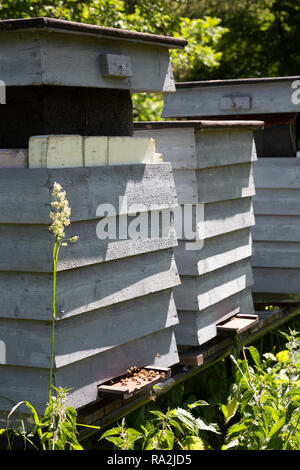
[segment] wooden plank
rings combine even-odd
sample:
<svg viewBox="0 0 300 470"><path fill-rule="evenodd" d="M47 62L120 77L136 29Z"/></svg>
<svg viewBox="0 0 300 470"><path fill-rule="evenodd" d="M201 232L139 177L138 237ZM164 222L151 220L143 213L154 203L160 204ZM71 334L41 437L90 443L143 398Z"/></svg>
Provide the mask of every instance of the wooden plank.
<svg viewBox="0 0 300 470"><path fill-rule="evenodd" d="M211 272L198 277L192 276L181 276L181 285L174 289L174 293L175 303L178 310L191 310L193 311L202 310L228 297L249 287L253 284L253 278L250 260L249 258Z"/></svg>
<svg viewBox="0 0 300 470"><path fill-rule="evenodd" d="M185 250L185 242L179 241L178 247L174 247L175 258L178 270L181 275L201 275L251 256L252 252L252 246L250 228L247 228L210 238L205 240L202 250Z"/></svg>
<svg viewBox="0 0 300 470"><path fill-rule="evenodd" d="M91 37L87 34L68 34L59 31L11 32L1 32L2 79L8 86L25 85L52 85L123 89L146 91L176 91L172 72L170 68L170 60L167 46L146 43L147 37L137 43L123 39L96 37ZM132 77L122 79L102 76L100 68L100 56L109 53L120 55L120 46L122 50L122 55L130 56L132 64L133 73ZM61 67L57 67L57 63L61 63Z"/></svg>
<svg viewBox="0 0 300 470"><path fill-rule="evenodd" d="M300 292L300 275L299 269L287 268L275 268L253 267L253 273L255 282L253 288L254 292L270 293L281 294L293 294L298 295Z"/></svg>
<svg viewBox="0 0 300 470"><path fill-rule="evenodd" d="M64 318L111 305L155 292L170 288L180 283L172 248L164 251L159 251L122 259L102 264L93 265L76 269L59 272L57 276L57 318ZM20 318L49 320L52 315L51 301L52 297L52 275L45 273L38 273L0 272L0 294L2 301L0 317L5 318Z"/></svg>
<svg viewBox="0 0 300 470"><path fill-rule="evenodd" d="M71 389L67 404L76 408L89 404L98 398L98 385L122 374L131 366L143 366L147 364L159 367L169 367L179 361L174 334L171 327L117 347L97 355L55 370L54 375L54 385ZM48 399L49 373L48 369L11 366L1 366L0 383L0 395L8 397L17 403L25 398L36 408L38 413L43 413ZM6 399L0 397L0 410L5 411L10 410L12 406ZM156 357L159 352L160 357Z"/></svg>
<svg viewBox="0 0 300 470"><path fill-rule="evenodd" d="M56 270L61 271L128 257L169 248L177 244L176 234L173 225L170 225L169 237L152 238L148 238L130 239L99 239L96 232L98 220L91 220L73 223L66 230L66 237L79 236L78 242L61 249ZM52 272L52 252L54 240L46 225L26 225L0 224L0 270L9 271ZM128 233L128 227L134 217L121 216L116 218L111 218L108 224L115 224L117 228L116 236L121 223ZM151 227L151 215L149 212L148 222L149 232ZM152 216L155 216L156 211L152 211ZM162 215L167 211L161 211Z"/></svg>
<svg viewBox="0 0 300 470"><path fill-rule="evenodd" d="M279 241L300 242L300 216L280 215L256 215L255 218L256 223L252 230L252 236L254 241Z"/></svg>
<svg viewBox="0 0 300 470"><path fill-rule="evenodd" d="M199 202L198 194L197 181L196 170L186 169L173 169L173 173L177 195L179 204L194 204Z"/></svg>
<svg viewBox="0 0 300 470"><path fill-rule="evenodd" d="M203 362L203 354L200 354L196 351L190 350L186 350L188 351L183 351L179 353L180 364L193 367L195 366L199 366L204 363Z"/></svg>
<svg viewBox="0 0 300 470"><path fill-rule="evenodd" d="M27 168L28 164L28 150L26 149L0 149L0 169L5 168Z"/></svg>
<svg viewBox="0 0 300 470"><path fill-rule="evenodd" d="M55 169L19 169L16 173L15 169L2 169L0 173L0 223L35 224L49 224L50 200L50 189L55 181L59 182L65 190L72 209L71 221L89 220L97 218L96 212L99 205L105 203L112 204L116 210L116 214L129 212L132 205L143 204L143 211L148 210L156 205L157 209L164 209L177 206L177 200L175 187L170 164L166 163L159 164L135 165L120 165L103 167ZM119 207L119 197L127 197L127 210L124 205Z"/></svg>
<svg viewBox="0 0 300 470"><path fill-rule="evenodd" d="M235 316L217 325L217 331L223 334L223 333L230 334L234 333L235 334L239 334L250 328L256 324L257 324L259 320L258 315L235 315Z"/></svg>
<svg viewBox="0 0 300 470"><path fill-rule="evenodd" d="M193 169L197 168L197 163L195 142L194 129L192 128L181 128L179 127L174 129L172 128L161 129L139 130L135 131L133 135L137 136L152 137L155 141L156 151L163 154L165 162L171 162L173 170L184 169Z"/></svg>
<svg viewBox="0 0 300 470"><path fill-rule="evenodd" d="M170 161L174 170L183 169L199 169L243 163L253 161L257 159L252 129L237 128L207 129L201 131L190 128L181 128L179 125L178 128L154 129L135 131L134 135L149 136L153 137L156 143L156 150L164 155L164 161Z"/></svg>
<svg viewBox="0 0 300 470"><path fill-rule="evenodd" d="M7 366L1 366L0 383L0 413L10 411L14 405L8 400L12 400L16 404L21 401L28 400L36 409L37 413L44 413L46 404L49 400L49 370L38 368L29 368L5 365ZM28 408L24 405L20 405L18 411L28 415Z"/></svg>
<svg viewBox="0 0 300 470"><path fill-rule="evenodd" d="M256 267L293 268L300 268L300 244L296 242L282 242L260 241L255 241L253 244L253 250L252 265Z"/></svg>
<svg viewBox="0 0 300 470"><path fill-rule="evenodd" d="M233 117L237 115L257 114L266 113L281 113L296 112L300 110L300 105L292 102L291 97L294 90L291 87L294 78L290 77L284 81L274 80L270 82L259 81L255 83L248 82L232 83L225 81L221 83L210 84L208 81L193 87L178 86L174 96L170 96L166 95L163 108L162 117L192 117L217 116L229 115ZM249 96L252 104L249 108L233 108L226 110L220 108L222 98L227 97L244 97Z"/></svg>
<svg viewBox="0 0 300 470"><path fill-rule="evenodd" d="M253 205L255 214L262 215L300 215L300 207L299 203L300 195L300 189L279 189L256 189L256 194L253 200Z"/></svg>
<svg viewBox="0 0 300 470"><path fill-rule="evenodd" d="M248 288L240 292L224 299L217 303L201 311L178 311L179 320L179 324L174 327L177 343L180 345L188 345L195 346L203 344L216 336L217 334L216 324L221 321L227 319L240 312L249 313L253 313L254 311L251 289Z"/></svg>
<svg viewBox="0 0 300 470"><path fill-rule="evenodd" d="M261 189L300 189L300 160L296 158L260 158L253 164L254 177L256 188Z"/></svg>
<svg viewBox="0 0 300 470"><path fill-rule="evenodd" d="M163 291L112 306L90 312L74 317L59 321L55 328L55 342L54 365L58 368L103 352L125 343L174 325L178 322L177 313L171 290ZM0 319L0 339L6 346L6 364L19 366L49 368L50 364L51 322L9 319Z"/></svg>
<svg viewBox="0 0 300 470"><path fill-rule="evenodd" d="M200 131L196 132L195 136L196 140L197 168L199 169L229 165L254 161L257 159L255 144L252 131L251 130L237 129L232 129L228 130L208 130L204 132Z"/></svg>
<svg viewBox="0 0 300 470"><path fill-rule="evenodd" d="M247 198L244 198L205 204L204 209L204 221L199 221L202 225L202 231L204 239L221 235L227 233L234 232L251 226L255 224L251 197ZM183 229L179 232L175 223L178 240L184 239L184 233ZM193 214L192 227L196 227L196 214L194 210Z"/></svg>
<svg viewBox="0 0 300 470"><path fill-rule="evenodd" d="M215 202L252 196L255 194L255 190L251 163L245 163L211 168L200 170L173 170L175 184L177 192L179 203L200 203Z"/></svg>

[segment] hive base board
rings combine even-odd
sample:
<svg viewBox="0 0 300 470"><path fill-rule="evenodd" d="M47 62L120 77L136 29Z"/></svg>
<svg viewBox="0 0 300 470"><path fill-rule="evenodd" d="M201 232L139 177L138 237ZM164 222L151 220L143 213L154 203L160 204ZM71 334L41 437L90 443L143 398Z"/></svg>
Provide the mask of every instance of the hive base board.
<svg viewBox="0 0 300 470"><path fill-rule="evenodd" d="M245 331L251 327L259 321L258 315L252 315L238 314L217 325L217 332L223 334L229 335L235 334L239 334Z"/></svg>

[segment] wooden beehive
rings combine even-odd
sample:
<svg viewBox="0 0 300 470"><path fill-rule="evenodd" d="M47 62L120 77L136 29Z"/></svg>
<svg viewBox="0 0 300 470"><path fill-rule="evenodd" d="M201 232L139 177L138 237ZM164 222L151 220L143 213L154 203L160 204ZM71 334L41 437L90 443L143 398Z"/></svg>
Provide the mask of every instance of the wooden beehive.
<svg viewBox="0 0 300 470"><path fill-rule="evenodd" d="M72 209L71 225L67 230L67 236L79 235L79 242L61 249L57 277L57 316L55 321L53 386L71 388L68 403L77 409L98 399L98 385L125 373L129 367L153 365L166 368L179 361L173 329L178 320L171 289L180 282L172 248L178 243L172 223L168 237L152 239L148 237L105 239L97 237L97 225L105 216L96 212L99 204L112 204L117 211L109 218L127 229L139 209L132 210L132 205L142 205L141 212L149 218L153 203L157 212L167 212L178 205L170 164L156 163L154 143L151 139L144 141L132 137L132 120L131 91L173 91L174 87L168 52L169 47L183 47L186 42L176 39L42 18L33 19L0 22L1 77L6 83L6 105L0 108L1 133L0 144L0 290L1 294L0 321L0 416L5 418L12 405L6 398L15 402L27 399L41 414L48 399L52 309L52 259L53 235L49 232L51 193L54 182L60 183L66 193ZM126 198L127 205L120 205L120 197Z"/></svg>
<svg viewBox="0 0 300 470"><path fill-rule="evenodd" d="M250 229L254 222L251 197L255 194L252 171L252 163L256 158L253 130L261 127L262 123L225 121L221 122L205 121L165 121L155 123L135 123L136 136L152 136L156 142L156 147L172 165L179 204L204 204L204 217L202 230L204 243L201 249L189 250L185 247L187 240L182 236L175 250L175 256L182 284L174 290L175 301L180 321L175 329L177 342L181 345L200 345L217 335L216 325L237 313L253 313L253 305L251 289L253 280L250 257L252 253Z"/></svg>
<svg viewBox="0 0 300 470"><path fill-rule="evenodd" d="M253 240L253 270L255 282L253 289L255 302L274 304L282 302L300 301L300 273L299 202L299 167L300 135L300 76L282 77L183 83L177 85L177 93L172 97L166 97L163 117L177 116L193 119L197 117L219 120L224 119L262 119L265 124L264 129L254 131L258 160L253 163L256 192L253 201L254 213L256 222L252 232Z"/></svg>

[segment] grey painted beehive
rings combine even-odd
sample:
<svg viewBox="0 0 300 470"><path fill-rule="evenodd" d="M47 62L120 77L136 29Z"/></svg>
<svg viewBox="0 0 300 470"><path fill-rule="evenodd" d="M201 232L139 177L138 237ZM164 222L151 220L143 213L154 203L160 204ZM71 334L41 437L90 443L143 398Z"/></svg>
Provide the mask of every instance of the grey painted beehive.
<svg viewBox="0 0 300 470"><path fill-rule="evenodd" d="M48 399L52 313L52 261L53 235L49 232L51 193L54 182L60 183L66 193L72 209L71 223L66 236L79 235L79 242L61 249L57 271L57 314L55 322L53 385L71 389L67 403L79 408L98 399L97 385L125 373L129 367L151 365L170 366L179 361L173 327L179 322L171 289L180 283L172 248L178 243L172 223L167 237L98 238L97 226L106 216L96 211L100 204L110 204L116 209L107 219L125 230L133 222L138 211L147 218L154 213L167 213L178 204L171 167L155 158L154 142L150 139L136 139L132 137L132 116L130 91L172 91L174 87L169 61L168 47L184 47L185 41L144 34L41 18L0 22L1 77L6 83L7 104L0 109L1 133L0 168L0 289L2 302L0 309L0 416L4 418L13 405L6 398L15 402L28 400L42 413Z"/></svg>
<svg viewBox="0 0 300 470"><path fill-rule="evenodd" d="M255 137L258 159L254 164L254 177L256 192L253 202L256 223L252 230L253 244L253 269L255 281L253 288L255 301L265 303L291 302L300 300L300 250L299 227L300 223L299 204L300 186L299 182L300 130L300 76L253 79L232 80L186 83L178 84L176 96L166 97L163 115L167 117L178 116L220 119L230 118L239 119L262 119L265 123L264 129L254 133Z"/></svg>
<svg viewBox="0 0 300 470"><path fill-rule="evenodd" d="M172 165L179 204L184 205L204 204L204 220L200 222L202 229L203 244L200 249L187 250L185 235L181 236L175 251L175 257L182 283L174 291L175 301L180 321L175 329L177 342L181 345L200 345L217 335L216 325L237 313L250 313L254 312L251 290L253 280L250 257L252 252L250 230L254 222L251 197L255 194L252 171L252 163L256 158L253 130L262 126L261 122L250 122L176 121L153 123L135 123L136 135L154 137L157 148Z"/></svg>

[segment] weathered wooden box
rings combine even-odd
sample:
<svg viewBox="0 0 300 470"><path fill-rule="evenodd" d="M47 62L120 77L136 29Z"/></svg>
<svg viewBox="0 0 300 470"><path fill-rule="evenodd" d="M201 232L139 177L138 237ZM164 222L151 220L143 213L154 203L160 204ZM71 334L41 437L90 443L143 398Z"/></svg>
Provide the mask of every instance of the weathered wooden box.
<svg viewBox="0 0 300 470"><path fill-rule="evenodd" d="M90 168L42 169L0 169L1 205L0 216L1 229L0 288L1 295L0 320L0 338L5 347L5 359L1 365L0 394L16 402L26 399L42 410L47 400L47 386L49 378L52 308L52 236L49 231L50 191L54 181L60 182L66 192L72 208L72 223L67 234L80 236L76 244L61 249L57 280L57 318L55 324L54 363L54 385L72 388L68 402L77 408L97 399L97 385L123 373L132 365L142 366L151 364L169 366L179 361L172 328L178 321L171 288L180 282L174 259L173 246L178 243L171 224L169 238L159 239L118 240L98 239L96 231L100 219L96 214L97 207L104 202L118 206L118 196L128 197L128 212L132 203L141 202L150 210L153 203L160 212L178 205L170 164L163 164L106 166ZM115 220L128 216L128 224L133 218L123 210L122 214L117 212ZM11 405L1 398L0 409L7 410Z"/></svg>
<svg viewBox="0 0 300 470"><path fill-rule="evenodd" d="M252 229L253 243L253 256L252 260L255 283L253 289L255 302L271 303L300 301L300 288L299 207L299 173L300 139L300 76L294 77L283 77L184 83L177 85L177 93L172 97L166 97L163 115L167 117L174 116L187 117L191 119L196 117L215 119L262 119L265 123L264 129L254 131L258 160L253 164L256 193L253 200L256 225Z"/></svg>
<svg viewBox="0 0 300 470"><path fill-rule="evenodd" d="M216 325L237 313L253 313L251 290L253 279L250 259L252 252L250 228L254 223L252 204L252 197L255 193L252 170L252 163L256 158L253 130L262 126L261 122L168 121L154 123L135 123L135 136L150 136L155 139L157 148L172 165L179 204L184 205L203 205L204 213L200 224L203 244L197 249L188 249L186 236L177 234L180 242L175 249L175 256L182 284L174 290L175 301L180 321L175 329L177 342L181 345L200 345L217 335Z"/></svg>
<svg viewBox="0 0 300 470"><path fill-rule="evenodd" d="M68 236L79 235L79 242L61 249L57 277L57 314L55 322L53 386L71 388L68 402L77 409L98 399L98 384L125 373L128 367L152 365L167 367L179 361L173 328L178 321L172 290L180 282L172 250L178 241L171 221L168 236L150 237L144 233L135 238L130 236L102 237L98 233L99 223L105 220L126 232L140 212L147 220L153 214L169 213L178 203L170 164L156 163L153 142L149 140L147 149L141 140L133 138L131 91L175 91L168 49L186 45L184 40L44 18L0 21L1 85L5 86L5 104L0 109L0 300L0 415L5 417L13 402L28 400L41 413L47 404L49 386L52 306L52 259L53 235L49 232L51 193L54 182L60 183L66 193L72 209L71 224L67 231ZM109 215L98 208L103 204L115 208Z"/></svg>

